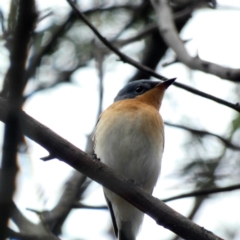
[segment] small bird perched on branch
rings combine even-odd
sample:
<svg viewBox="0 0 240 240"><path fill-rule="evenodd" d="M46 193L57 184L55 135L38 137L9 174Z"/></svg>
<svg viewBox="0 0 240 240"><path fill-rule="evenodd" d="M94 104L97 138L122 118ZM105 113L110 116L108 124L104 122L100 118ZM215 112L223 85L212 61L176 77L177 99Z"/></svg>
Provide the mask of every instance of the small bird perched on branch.
<svg viewBox="0 0 240 240"><path fill-rule="evenodd" d="M131 179L151 194L159 176L160 172L162 155L164 147L164 124L159 112L163 96L165 91L176 79L173 79L160 83L156 81L142 80L132 82L125 86L118 94L115 99L113 104L104 111L101 115L94 134L95 148L94 146L95 153L100 160L102 162L126 177ZM116 237L120 240L135 240L143 219L144 214L139 210L123 199L119 196L104 187L104 192L111 215Z"/></svg>

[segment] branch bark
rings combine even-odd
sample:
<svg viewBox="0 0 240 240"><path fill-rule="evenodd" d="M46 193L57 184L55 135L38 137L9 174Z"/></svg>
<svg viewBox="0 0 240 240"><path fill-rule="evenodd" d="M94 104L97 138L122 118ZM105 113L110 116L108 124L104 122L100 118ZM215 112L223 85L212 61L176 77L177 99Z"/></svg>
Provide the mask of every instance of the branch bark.
<svg viewBox="0 0 240 240"><path fill-rule="evenodd" d="M2 94L9 98L9 110L7 114L4 135L3 152L2 157L0 177L0 239L5 239L6 229L11 210L12 203L12 199L15 189L15 179L18 171L17 160L17 152L21 134L19 115L21 107L22 94L26 83L24 82L25 66L28 55L28 47L32 32L34 29L37 16L35 8L35 1L23 0L19 0L18 7L18 11L17 24L14 32L10 55L10 66L5 79Z"/></svg>

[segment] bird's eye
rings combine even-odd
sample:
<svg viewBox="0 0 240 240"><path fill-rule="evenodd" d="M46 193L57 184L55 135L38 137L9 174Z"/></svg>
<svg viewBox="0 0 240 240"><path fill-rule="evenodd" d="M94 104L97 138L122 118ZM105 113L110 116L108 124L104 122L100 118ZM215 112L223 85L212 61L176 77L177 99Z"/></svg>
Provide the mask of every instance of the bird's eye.
<svg viewBox="0 0 240 240"><path fill-rule="evenodd" d="M138 93L143 93L144 92L144 88L141 86L137 86L139 87L136 87L135 91Z"/></svg>

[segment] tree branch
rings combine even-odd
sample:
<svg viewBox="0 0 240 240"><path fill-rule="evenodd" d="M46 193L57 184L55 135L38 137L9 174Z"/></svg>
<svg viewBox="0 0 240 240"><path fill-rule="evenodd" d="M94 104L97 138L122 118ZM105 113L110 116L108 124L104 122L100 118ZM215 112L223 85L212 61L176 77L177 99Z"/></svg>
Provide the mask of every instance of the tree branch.
<svg viewBox="0 0 240 240"><path fill-rule="evenodd" d="M194 191L188 193L182 194L175 196L163 199L161 201L165 203L168 202L181 199L190 197L194 197L203 196L211 194L220 193L229 191L238 190L240 189L240 184L237 184L229 186L220 188L213 188L200 190ZM107 210L107 206L90 206L83 204L80 202L76 202L71 206L74 208L80 208L98 210Z"/></svg>
<svg viewBox="0 0 240 240"><path fill-rule="evenodd" d="M127 39L118 40L114 41L114 45L118 47L122 47L128 44L132 43L141 39L152 33L158 29L157 25L153 23L154 24L150 24L147 26L142 30L135 35Z"/></svg>
<svg viewBox="0 0 240 240"><path fill-rule="evenodd" d="M163 0L153 0L151 1L157 15L158 27L161 34L167 45L172 48L176 55L178 60L183 63L190 68L195 70L199 70L203 72L212 74L217 76L223 79L229 80L235 82L240 82L240 69L234 69L226 67L221 66L217 64L203 60L198 57L191 57L187 51L182 41L179 36L175 27L173 19L173 15L169 6L168 5L167 1Z"/></svg>
<svg viewBox="0 0 240 240"><path fill-rule="evenodd" d="M218 193L229 191L237 190L240 189L240 184L235 184L237 185L226 186L228 187L217 188L213 188L201 190L191 192L183 194L182 194L172 197L161 200L164 202L167 202L179 199L191 197L203 196L206 195Z"/></svg>
<svg viewBox="0 0 240 240"><path fill-rule="evenodd" d="M101 35L99 31L90 23L84 15L75 5L71 0L67 0L68 2L74 10L79 18L83 20L96 35L101 41L101 42L116 54L118 55L123 62L126 62L135 67L138 69L145 71L152 76L156 77L156 78L164 81L168 79L158 74L151 69L147 67L142 65L136 61L127 56L121 52L115 47L105 38ZM185 90L195 94L202 97L209 99L218 103L229 107L239 112L240 112L240 105L238 104L233 104L224 100L198 90L187 85L175 82L174 85Z"/></svg>
<svg viewBox="0 0 240 240"><path fill-rule="evenodd" d="M15 188L15 179L18 171L17 160L17 151L21 135L21 131L19 119L19 114L21 107L22 94L25 87L24 77L25 71L25 66L28 54L28 47L32 32L34 29L37 16L35 8L35 1L19 0L18 5L18 11L17 24L14 32L12 45L10 55L10 66L5 78L2 94L3 95L9 98L9 107L6 119L6 123L4 133L3 151L0 176L0 239L5 239L6 229L11 210L13 196Z"/></svg>
<svg viewBox="0 0 240 240"><path fill-rule="evenodd" d="M48 52L56 43L60 36L62 36L66 30L67 29L68 29L72 26L76 19L76 16L72 10L69 14L69 15L65 21L54 29L48 42L33 56L27 69L25 78L28 79L33 76L36 70L36 69L39 65L43 56L48 53ZM128 9L133 11L135 6L131 5L118 5L120 6L115 6L103 8L99 7L90 9L83 12L87 15L89 15L93 13L105 11L110 11L122 9ZM83 66L81 65L81 63L79 67Z"/></svg>
<svg viewBox="0 0 240 240"><path fill-rule="evenodd" d="M102 6L94 8L87 10L84 11L84 14L88 15L94 13L99 12L114 11L122 9L134 11L136 10L136 7L133 5L129 4L126 4L122 5L115 5L107 7Z"/></svg>
<svg viewBox="0 0 240 240"><path fill-rule="evenodd" d="M186 240L218 240L222 239L212 233L200 227L183 216L170 208L159 200L148 194L142 189L134 184L126 178L110 169L109 167L99 161L96 161L87 154L76 147L46 127L35 120L22 111L20 115L23 133L31 139L39 144L55 156L61 161L63 161L74 168L117 194L154 219L157 223L174 232ZM7 113L7 102L0 98L0 120L4 121Z"/></svg>
<svg viewBox="0 0 240 240"><path fill-rule="evenodd" d="M77 209L83 209L98 210L108 210L108 207L106 205L100 206L92 206L86 205L80 202L75 202L74 204L73 202L72 208Z"/></svg>
<svg viewBox="0 0 240 240"><path fill-rule="evenodd" d="M54 234L58 235L61 231L61 229L60 231L62 225L72 208L73 203L78 200L78 197L84 183L86 179L86 176L76 171L72 174L72 175L68 180L65 185L65 187L61 197L55 207L50 211L45 211L42 213L40 213L43 223L48 225L48 226Z"/></svg>
<svg viewBox="0 0 240 240"><path fill-rule="evenodd" d="M59 38L65 31L67 27L70 27L70 24L73 24L76 18L75 19L75 14L71 11L67 19L59 26L52 32L51 37L47 43L41 48L38 51L34 56L32 56L30 63L26 71L25 78L25 82L35 74L36 69L39 65L43 56L54 46Z"/></svg>
<svg viewBox="0 0 240 240"><path fill-rule="evenodd" d="M165 54L168 48L161 36L158 30L157 24L155 23L153 24L157 27L156 28L151 34L149 38L145 41L146 45L144 49L143 56L141 60L142 65L144 65L152 69L156 69L156 67L161 59ZM186 24L191 17L192 11L197 7L195 2L194 4L189 4L185 6L176 7L174 13L174 18L177 29L180 33L181 30ZM142 79L148 79L152 76L143 71L139 70L128 80L131 81Z"/></svg>
<svg viewBox="0 0 240 240"><path fill-rule="evenodd" d="M199 130L192 128L177 124L173 124L165 121L164 123L165 125L181 129L188 131L189 131L194 134L197 135L203 136L204 135L214 136L215 137L222 141L226 147L231 148L233 150L240 150L240 146L238 146L234 144L228 140L216 134L203 130Z"/></svg>
<svg viewBox="0 0 240 240"><path fill-rule="evenodd" d="M15 232L10 229L7 230L6 236L9 237L25 240L26 239L33 239L31 240L37 239L41 239L58 240L59 238L53 235L48 229L41 221L37 224L35 224L28 220L21 212L13 202L12 203L12 209L11 218L15 224L16 224L20 231L19 233Z"/></svg>
<svg viewBox="0 0 240 240"><path fill-rule="evenodd" d="M111 42L115 42L115 40L119 38L124 32L132 26L139 20L143 18L148 15L149 10L151 9L151 5L149 1L141 1L140 4L136 5L135 9L132 12L130 19L127 22L117 34L111 40Z"/></svg>
<svg viewBox="0 0 240 240"><path fill-rule="evenodd" d="M26 233L16 232L11 229L8 228L7 231L6 237L10 237L11 239L24 240L44 240L42 239L47 240L60 240L60 239L53 235L40 235L40 236L35 233Z"/></svg>

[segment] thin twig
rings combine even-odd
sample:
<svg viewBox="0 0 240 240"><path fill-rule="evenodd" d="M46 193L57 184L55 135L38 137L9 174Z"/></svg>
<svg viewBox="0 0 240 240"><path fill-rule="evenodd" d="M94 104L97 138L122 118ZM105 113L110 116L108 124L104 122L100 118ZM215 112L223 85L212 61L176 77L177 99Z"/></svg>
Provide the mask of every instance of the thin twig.
<svg viewBox="0 0 240 240"><path fill-rule="evenodd" d="M108 207L106 205L100 206L91 206L83 204L80 202L75 202L72 206L72 208L77 209L81 209L79 208L83 209L98 210L108 210Z"/></svg>
<svg viewBox="0 0 240 240"><path fill-rule="evenodd" d="M70 28L70 24L72 25L76 19L75 14L72 13L74 12L70 12L69 15L65 21L52 32L50 40L33 56L28 67L25 78L27 79L31 78L34 74L41 61L42 58L56 43L59 37L63 34L67 27ZM118 5L120 6L115 6L103 8L99 8L99 7L91 9L85 11L83 12L87 15L100 11L108 11L120 9L130 9L134 10L132 5ZM44 16L44 18L53 13L51 12ZM43 17L38 20L38 21L42 21ZM81 64L80 67L82 66Z"/></svg>
<svg viewBox="0 0 240 240"><path fill-rule="evenodd" d="M193 133L194 134L201 135L199 136L208 135L213 136L217 138L222 141L225 145L225 146L234 150L240 150L240 146L238 146L234 144L228 140L224 138L223 137L218 135L204 130L200 130L192 128L177 124L173 124L168 122L164 122L165 124L165 125L181 129L189 131Z"/></svg>
<svg viewBox="0 0 240 240"><path fill-rule="evenodd" d="M74 23L75 17L74 13L72 12L71 12L66 20L52 32L52 35L48 42L39 50L37 52L34 56L31 57L29 65L26 71L25 77L25 81L26 81L34 75L36 70L40 63L42 58L56 43L56 42L59 38L65 31L67 27L71 27L69 25Z"/></svg>
<svg viewBox="0 0 240 240"><path fill-rule="evenodd" d="M95 49L96 46L96 48L94 52L94 56L96 63L96 68L98 72L99 84L99 102L98 115L99 117L102 111L103 96L104 92L104 88L103 81L104 75L103 64L105 56L104 52L99 48L96 45L94 40L93 44Z"/></svg>
<svg viewBox="0 0 240 240"><path fill-rule="evenodd" d="M40 214L42 220L44 224L47 224L48 226L54 234L59 235L61 232L61 227L65 220L69 214L72 208L72 204L76 201L78 200L79 195L81 195L80 192L82 192L82 187L85 190L84 184L86 179L86 176L76 171L74 171L70 178L66 181L63 193L55 207L50 211L45 211L41 213Z"/></svg>
<svg viewBox="0 0 240 240"><path fill-rule="evenodd" d="M84 13L85 14L87 15L98 12L113 11L121 9L131 10L132 11L136 10L136 7L134 5L128 4L124 4L126 5L115 5L107 7L102 6L94 8L88 9L90 10L85 10Z"/></svg>
<svg viewBox="0 0 240 240"><path fill-rule="evenodd" d="M168 62L163 63L162 66L162 67L166 67L175 63L178 63L179 62L177 58L174 58L174 59Z"/></svg>
<svg viewBox="0 0 240 240"><path fill-rule="evenodd" d="M151 7L149 1L142 1L140 4L135 7L135 9L130 16L131 16L129 20L128 21L118 33L111 39L111 42L115 42L115 40L116 40L128 29L138 20L144 16L145 16L147 12L148 12Z"/></svg>
<svg viewBox="0 0 240 240"><path fill-rule="evenodd" d="M20 231L19 233L16 233L10 229L7 232L7 236L13 238L13 237L21 239L33 239L31 240L38 239L44 239L55 240L59 239L59 238L53 235L49 230L41 221L37 224L33 223L26 218L13 202L12 203L12 208L11 219L18 227Z"/></svg>
<svg viewBox="0 0 240 240"><path fill-rule="evenodd" d="M158 25L156 23L152 23L147 26L141 31L139 32L134 36L127 39L119 40L114 41L114 45L121 47L133 42L137 41L155 31L158 29ZM192 6L187 7L189 8L185 8L181 11L174 13L174 20L177 21L187 16L188 15L190 15L196 6L194 5Z"/></svg>
<svg viewBox="0 0 240 240"><path fill-rule="evenodd" d="M119 56L122 61L130 64L138 69L142 70L155 77L158 79L163 80L163 81L168 80L168 79L158 74L154 71L148 67L144 66L121 52L109 42L106 38L102 36L98 30L90 23L84 15L76 6L71 0L67 0L68 2L74 10L79 18L83 20L96 35L102 42L102 43L110 49L117 55ZM224 100L211 95L181 83L175 82L174 85L197 95L211 100L223 105L227 106L239 112L240 112L240 106L237 104L233 104Z"/></svg>
<svg viewBox="0 0 240 240"><path fill-rule="evenodd" d="M114 45L118 46L116 47L121 47L134 42L139 40L143 38L153 32L157 30L157 25L155 24L150 24L147 26L141 31L137 33L137 34L127 39L120 40L116 41L114 41Z"/></svg>
<svg viewBox="0 0 240 240"><path fill-rule="evenodd" d="M37 23L41 22L43 20L53 15L53 11L49 11L49 12L42 16L38 18L38 19Z"/></svg>
<svg viewBox="0 0 240 240"><path fill-rule="evenodd" d="M191 197L203 196L206 195L218 193L229 191L238 190L240 189L240 184L235 184L237 185L226 186L228 187L217 188L213 188L201 190L190 192L185 194L181 194L176 196L164 199L162 199L163 202L167 202L175 200L180 199Z"/></svg>
<svg viewBox="0 0 240 240"><path fill-rule="evenodd" d="M40 235L40 236L35 233L28 233L30 232L24 233L18 232L11 230L13 229L7 228L6 238L7 237L9 237L11 239L28 240L44 240L42 239L47 240L59 240L61 239L57 237L50 233L49 235Z"/></svg>

